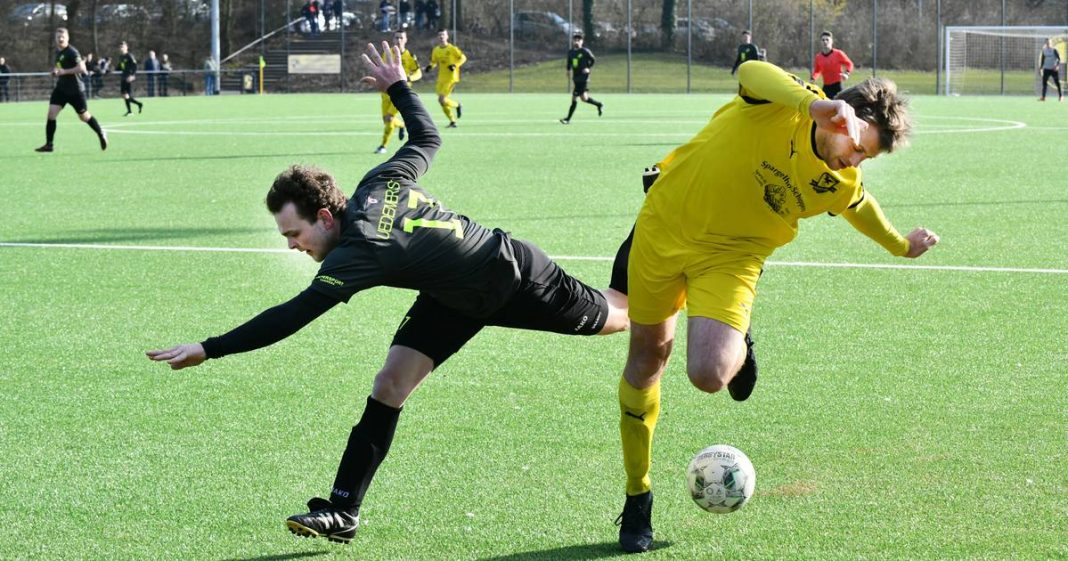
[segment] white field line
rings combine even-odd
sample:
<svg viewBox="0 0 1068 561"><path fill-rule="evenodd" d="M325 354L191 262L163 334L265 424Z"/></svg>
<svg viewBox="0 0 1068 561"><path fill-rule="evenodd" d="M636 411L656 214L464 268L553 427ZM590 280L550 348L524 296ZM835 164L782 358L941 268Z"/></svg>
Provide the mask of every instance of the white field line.
<svg viewBox="0 0 1068 561"><path fill-rule="evenodd" d="M1036 274L1068 274L1068 269L1003 267L931 265L805 262L789 261L768 261L766 265L778 267L800 267L825 268L903 270L919 270L965 272L1015 273ZM279 253L289 253L293 250L279 248L245 248L223 247L128 245L59 243L0 242L0 248L71 249L187 252L254 253L274 254ZM555 255L552 259L562 261L579 261L612 262L614 257Z"/></svg>

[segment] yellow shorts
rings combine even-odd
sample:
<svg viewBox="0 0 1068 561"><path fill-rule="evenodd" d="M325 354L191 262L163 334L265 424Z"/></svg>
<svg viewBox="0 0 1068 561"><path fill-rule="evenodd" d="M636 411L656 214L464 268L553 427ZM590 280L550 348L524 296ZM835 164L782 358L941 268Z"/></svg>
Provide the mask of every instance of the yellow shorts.
<svg viewBox="0 0 1068 561"><path fill-rule="evenodd" d="M704 317L718 320L744 333L748 330L756 292L756 286L766 257L751 252L722 247L712 249L673 240L640 216L637 225L628 264L629 317L635 323L653 325L661 323L674 315L685 306L690 317Z"/></svg>
<svg viewBox="0 0 1068 561"><path fill-rule="evenodd" d="M389 115L394 116L398 115L399 111L393 104L390 98L386 93L381 94L382 100L381 105L382 111L382 115L385 116Z"/></svg>
<svg viewBox="0 0 1068 561"><path fill-rule="evenodd" d="M452 92L454 88L458 81L450 81L445 82L439 81L436 84L436 95L441 96L448 97Z"/></svg>

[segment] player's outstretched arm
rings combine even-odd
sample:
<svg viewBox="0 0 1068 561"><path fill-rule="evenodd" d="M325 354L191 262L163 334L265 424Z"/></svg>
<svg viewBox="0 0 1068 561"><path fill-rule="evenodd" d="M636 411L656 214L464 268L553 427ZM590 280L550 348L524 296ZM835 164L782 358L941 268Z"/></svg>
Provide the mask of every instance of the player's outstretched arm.
<svg viewBox="0 0 1068 561"><path fill-rule="evenodd" d="M368 44L366 52L362 57L369 74L361 80L375 86L379 91L387 93L403 119L409 136L409 141L386 162L372 170L365 177L379 174L388 170L414 181L428 170L434 156L441 145L441 139L431 117L414 92L408 86L400 60L400 50L383 42L383 56L372 44Z"/></svg>
<svg viewBox="0 0 1068 561"><path fill-rule="evenodd" d="M167 361L173 370L199 365L209 358L216 358L266 347L290 336L333 307L339 302L312 288L308 288L287 302L266 310L247 322L223 335L210 338L200 343L180 345L166 349L147 351L146 355L153 361Z"/></svg>
<svg viewBox="0 0 1068 561"><path fill-rule="evenodd" d="M159 362L166 361L173 370L178 370L188 367L196 366L204 362L207 358L206 354L202 345L198 343L180 345L166 349L152 350L145 352L149 359Z"/></svg>

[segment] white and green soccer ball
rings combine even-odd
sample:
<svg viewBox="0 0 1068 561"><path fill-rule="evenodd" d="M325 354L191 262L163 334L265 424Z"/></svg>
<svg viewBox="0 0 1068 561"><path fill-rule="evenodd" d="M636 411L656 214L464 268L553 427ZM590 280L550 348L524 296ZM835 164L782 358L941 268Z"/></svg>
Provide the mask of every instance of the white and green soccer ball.
<svg viewBox="0 0 1068 561"><path fill-rule="evenodd" d="M730 513L743 507L755 492L756 473L750 460L743 452L731 446L719 444L711 446L698 452L691 461L687 469L687 485L691 496L697 505L708 512L719 513Z"/></svg>

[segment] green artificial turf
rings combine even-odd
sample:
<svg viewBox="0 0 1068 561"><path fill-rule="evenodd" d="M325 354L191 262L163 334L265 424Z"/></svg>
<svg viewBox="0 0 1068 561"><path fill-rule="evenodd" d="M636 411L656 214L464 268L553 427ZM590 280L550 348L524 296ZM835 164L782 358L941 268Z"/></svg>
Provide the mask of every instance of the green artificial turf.
<svg viewBox="0 0 1068 561"><path fill-rule="evenodd" d="M590 339L489 328L431 376L407 403L392 450L366 497L359 534L351 546L294 538L282 525L310 496L327 494L338 459L412 293L394 289L369 290L273 347L176 372L146 360L143 351L217 335L305 289L317 267L304 254L191 250L197 248L285 249L262 199L273 177L291 163L316 163L335 174L347 192L383 157L371 154L382 138L377 94L146 99L145 113L124 118L121 100L91 101L90 110L110 132L112 147L102 154L91 131L68 108L60 115L55 154L34 154L44 135L45 103L0 105L0 413L0 560L138 559L585 560L617 558L615 518L624 501L616 390L627 347L626 335ZM917 134L910 149L865 163L865 185L902 232L921 225L939 232L943 243L918 261L894 258L837 218L804 220L798 239L772 256L761 284L753 321L761 372L755 395L743 404L695 390L686 378L684 326L666 375L654 451L656 549L642 559L834 560L1065 559L1068 512L1068 228L1060 157L1068 107L1023 98L916 98ZM457 130L443 130L444 145L423 185L450 207L540 245L580 279L605 286L612 257L642 202L639 173L700 129L727 95L603 95L605 117L582 105L568 128L557 123L569 104L568 93L517 95L463 93L464 115ZM752 503L733 515L709 515L694 506L684 488L684 469L693 453L712 443L729 443L747 452L759 475ZM439 124L445 119L424 93Z"/></svg>

